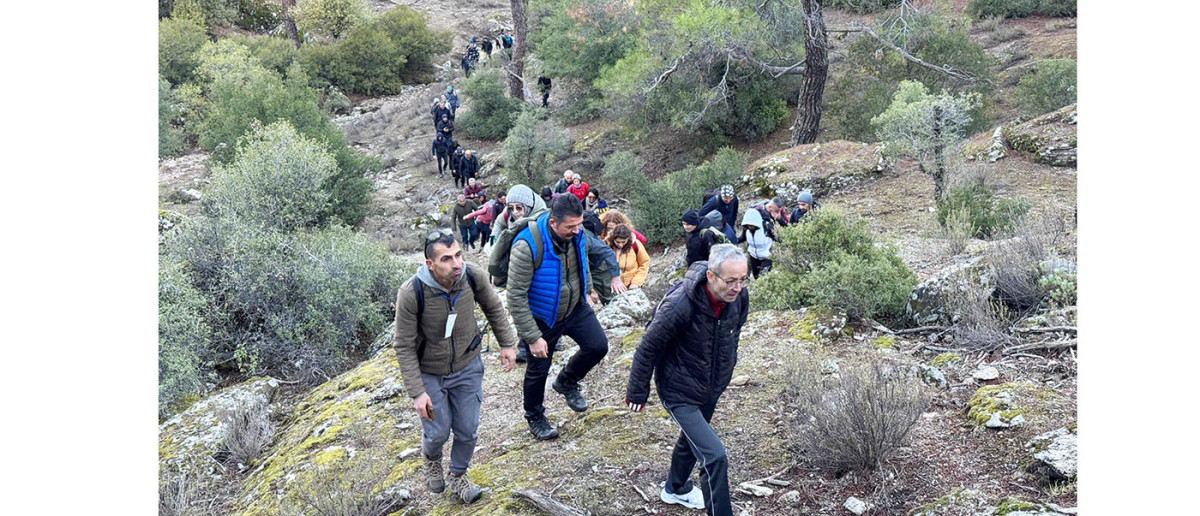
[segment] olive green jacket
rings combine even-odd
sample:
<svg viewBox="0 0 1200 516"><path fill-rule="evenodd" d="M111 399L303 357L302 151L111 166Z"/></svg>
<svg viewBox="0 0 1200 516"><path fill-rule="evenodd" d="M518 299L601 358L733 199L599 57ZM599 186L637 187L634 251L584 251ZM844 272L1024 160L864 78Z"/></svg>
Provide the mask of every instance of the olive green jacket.
<svg viewBox="0 0 1200 516"><path fill-rule="evenodd" d="M464 273L448 291L435 281L425 265L421 265L418 273L404 283L398 291L396 305L394 344L406 391L413 399L426 392L420 374L446 375L462 370L480 354L480 347L467 351L478 330L473 310L478 302L502 348L511 347L517 345L517 337L504 306L482 269L465 265ZM457 295L454 309L457 314L451 338L444 338L450 302ZM424 288L424 308L418 328L417 314L418 306L414 288ZM466 278L467 273L475 278L477 297ZM422 340L425 344L423 356L418 361L418 347Z"/></svg>

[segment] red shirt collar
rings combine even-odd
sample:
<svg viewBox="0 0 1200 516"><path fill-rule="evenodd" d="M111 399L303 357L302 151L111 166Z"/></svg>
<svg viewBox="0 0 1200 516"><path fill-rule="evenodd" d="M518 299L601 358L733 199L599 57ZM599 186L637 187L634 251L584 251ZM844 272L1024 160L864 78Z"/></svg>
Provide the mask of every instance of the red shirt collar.
<svg viewBox="0 0 1200 516"><path fill-rule="evenodd" d="M715 316L719 319L721 314L722 309L726 306L725 302L715 297L709 289L706 282L703 287Z"/></svg>

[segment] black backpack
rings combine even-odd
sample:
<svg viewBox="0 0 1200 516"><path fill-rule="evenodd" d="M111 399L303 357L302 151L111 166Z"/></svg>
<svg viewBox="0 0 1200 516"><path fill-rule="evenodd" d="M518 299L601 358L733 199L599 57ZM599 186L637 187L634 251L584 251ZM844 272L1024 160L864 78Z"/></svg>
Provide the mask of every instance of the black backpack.
<svg viewBox="0 0 1200 516"><path fill-rule="evenodd" d="M534 245L535 262L534 269L540 268L543 257L542 241L537 232L537 219L548 210L543 208L513 222L496 236L489 259L488 271L494 285L498 287L506 287L511 248L516 236L527 227L532 227L531 232L535 234L531 240Z"/></svg>
<svg viewBox="0 0 1200 516"><path fill-rule="evenodd" d="M715 188L704 192L702 197L702 201L701 206L703 206L708 203L709 200L714 197L717 196L720 190L719 188Z"/></svg>
<svg viewBox="0 0 1200 516"><path fill-rule="evenodd" d="M422 360L425 349L425 339L421 329L420 321L425 307L424 296L424 285L415 274L412 278L414 285L414 293L418 304L417 315L417 328L418 334L421 334L417 351L418 361ZM479 345L483 337L489 330L490 320L475 337L468 348L468 351L472 350ZM478 290L475 278L470 274L468 265L464 263L463 268L463 274L466 275L469 285L474 295L477 295Z"/></svg>
<svg viewBox="0 0 1200 516"><path fill-rule="evenodd" d="M644 329L648 329L650 325L653 321L660 307L670 295L681 288L685 280L680 280L671 285L663 296L653 309L647 322L644 327Z"/></svg>

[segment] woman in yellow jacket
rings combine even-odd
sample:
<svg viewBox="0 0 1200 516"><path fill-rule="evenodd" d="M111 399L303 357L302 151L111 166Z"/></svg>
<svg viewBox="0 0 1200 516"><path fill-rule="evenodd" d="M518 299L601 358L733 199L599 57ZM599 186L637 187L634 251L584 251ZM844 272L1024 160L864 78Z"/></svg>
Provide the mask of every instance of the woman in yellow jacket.
<svg viewBox="0 0 1200 516"><path fill-rule="evenodd" d="M627 288L640 288L644 283L647 276L650 258L645 246L633 238L632 230L627 225L619 224L608 235L607 242L616 254L621 270L621 280Z"/></svg>

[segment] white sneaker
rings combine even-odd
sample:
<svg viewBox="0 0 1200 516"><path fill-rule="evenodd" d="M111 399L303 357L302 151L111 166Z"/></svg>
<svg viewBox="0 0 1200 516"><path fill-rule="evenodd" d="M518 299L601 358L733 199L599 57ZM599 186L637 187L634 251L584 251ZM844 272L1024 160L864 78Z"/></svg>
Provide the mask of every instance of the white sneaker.
<svg viewBox="0 0 1200 516"><path fill-rule="evenodd" d="M670 504L678 504L693 509L705 509L702 491L694 485L689 492L681 494L673 494L668 492L664 486L660 492L660 499L664 502Z"/></svg>

